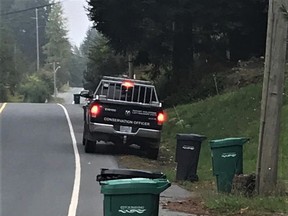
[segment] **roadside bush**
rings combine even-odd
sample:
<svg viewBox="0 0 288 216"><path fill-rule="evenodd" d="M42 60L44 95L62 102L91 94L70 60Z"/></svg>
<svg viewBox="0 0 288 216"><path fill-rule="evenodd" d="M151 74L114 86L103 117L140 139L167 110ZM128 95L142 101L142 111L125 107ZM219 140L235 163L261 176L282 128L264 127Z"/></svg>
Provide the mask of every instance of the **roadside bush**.
<svg viewBox="0 0 288 216"><path fill-rule="evenodd" d="M39 76L38 76L40 80L42 80L46 84L51 95L52 95L54 90L54 86L53 81L54 83L53 73L52 73L49 71L44 70L42 69L39 74Z"/></svg>
<svg viewBox="0 0 288 216"><path fill-rule="evenodd" d="M218 94L216 93L221 93L223 90L223 79L224 79L222 75L217 75L213 76L213 74L208 74L201 77L196 81L191 78L186 80L185 83L181 83L180 86L173 83L173 80L169 80L164 77L160 78L157 84L157 89L160 99L162 99L164 103L165 108L176 106L181 104L185 104L194 102L213 96Z"/></svg>
<svg viewBox="0 0 288 216"><path fill-rule="evenodd" d="M0 102L4 102L8 100L8 95L7 97L8 93L7 90L4 84L2 83L0 83Z"/></svg>
<svg viewBox="0 0 288 216"><path fill-rule="evenodd" d="M50 98L51 93L52 95L51 88L49 85L49 82L44 82L46 81L42 80L40 75L32 75L28 77L25 83L20 86L20 92L23 96L24 94L24 102L37 103L43 103Z"/></svg>

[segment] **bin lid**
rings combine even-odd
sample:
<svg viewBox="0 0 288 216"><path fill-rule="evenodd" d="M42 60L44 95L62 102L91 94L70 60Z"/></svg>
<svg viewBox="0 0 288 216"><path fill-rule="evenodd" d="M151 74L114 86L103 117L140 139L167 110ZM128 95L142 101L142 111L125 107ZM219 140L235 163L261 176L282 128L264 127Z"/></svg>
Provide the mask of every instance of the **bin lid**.
<svg viewBox="0 0 288 216"><path fill-rule="evenodd" d="M118 179L103 181L99 184L101 184L101 193L106 194L116 195L125 194L159 194L171 186L171 183L166 179L158 179L136 178L131 178L129 179Z"/></svg>
<svg viewBox="0 0 288 216"><path fill-rule="evenodd" d="M154 179L161 178L166 179L166 175L164 173L160 172L153 172L141 170L131 169L110 169L102 168L101 170L101 174L99 175L97 175L97 181L102 181L116 179L120 179L139 178L143 178Z"/></svg>
<svg viewBox="0 0 288 216"><path fill-rule="evenodd" d="M191 133L189 134L177 134L176 136L177 140L187 140L198 141L202 141L206 139L207 137L203 135L195 134Z"/></svg>
<svg viewBox="0 0 288 216"><path fill-rule="evenodd" d="M248 140L249 142L249 138L242 137L234 138L230 137L232 138L226 138L222 139L212 140L210 142L210 147L213 148L219 148L229 146L234 146L241 145L241 146L247 142Z"/></svg>

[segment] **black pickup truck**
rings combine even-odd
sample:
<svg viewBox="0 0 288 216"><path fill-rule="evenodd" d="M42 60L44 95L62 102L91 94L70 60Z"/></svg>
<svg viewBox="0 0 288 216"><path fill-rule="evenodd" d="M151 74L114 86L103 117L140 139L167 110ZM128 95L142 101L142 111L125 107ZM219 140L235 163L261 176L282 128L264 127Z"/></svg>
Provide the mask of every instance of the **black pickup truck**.
<svg viewBox="0 0 288 216"><path fill-rule="evenodd" d="M165 120L165 117L162 106L158 99L155 88L151 82L147 81L123 78L103 76L96 90L92 96L86 91L80 92L82 97L90 98L90 102L83 106L84 112L84 121L83 144L85 147L85 153L95 153L97 148L96 143L98 141L110 142L123 147L135 144L147 152L147 156L152 159L157 159L158 156L162 125Z"/></svg>

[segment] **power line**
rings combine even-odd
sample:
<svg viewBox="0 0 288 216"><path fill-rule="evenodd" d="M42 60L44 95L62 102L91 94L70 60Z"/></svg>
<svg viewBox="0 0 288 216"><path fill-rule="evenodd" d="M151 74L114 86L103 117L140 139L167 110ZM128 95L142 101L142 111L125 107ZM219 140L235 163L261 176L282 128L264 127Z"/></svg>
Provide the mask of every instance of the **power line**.
<svg viewBox="0 0 288 216"><path fill-rule="evenodd" d="M49 6L56 4L57 3L49 3L49 4L38 6L37 7L33 7L25 9L14 11L6 13L1 13L0 16L4 16L14 14L28 11L41 8Z"/></svg>

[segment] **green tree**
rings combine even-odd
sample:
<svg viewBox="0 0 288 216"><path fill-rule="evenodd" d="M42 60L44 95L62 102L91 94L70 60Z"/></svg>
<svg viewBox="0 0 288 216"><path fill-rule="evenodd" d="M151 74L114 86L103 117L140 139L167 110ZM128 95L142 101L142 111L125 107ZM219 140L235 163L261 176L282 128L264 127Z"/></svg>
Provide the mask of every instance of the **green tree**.
<svg viewBox="0 0 288 216"><path fill-rule="evenodd" d="M226 64L228 59L235 63L240 59L248 59L254 56L258 57L264 55L266 35L266 28L268 0L245 0L241 1L231 0L221 0L217 1L205 0L183 0L179 1L173 0L112 0L108 1L104 0L89 0L89 16L94 22L94 27L107 38L112 48L121 53L134 53L134 63L143 64L152 64L152 76L159 75L161 70L165 70L166 80L165 87L167 85L166 94L179 94L174 91L191 91L191 86L195 88L200 85L198 81L206 74L202 73L216 72L206 66L217 63Z"/></svg>
<svg viewBox="0 0 288 216"><path fill-rule="evenodd" d="M0 78L1 76L0 83L0 102L7 101L7 93L8 77L10 72L13 71L13 54L11 48L11 43L10 38L7 31L7 27L2 23L2 20L0 20Z"/></svg>
<svg viewBox="0 0 288 216"><path fill-rule="evenodd" d="M173 66L173 71L177 74L175 78L186 77L189 72L192 68L195 53L205 54L204 58L209 55L226 57L226 49L230 50L232 59L236 60L250 57L252 55L260 55L264 53L267 9L268 0L250 0L238 1L234 0L230 1L226 0L213 1L209 0L198 0L194 1L188 0L177 1L173 0L128 0L114 0L110 1L100 0L88 0L90 6L89 11L90 17L94 22L96 29L109 39L109 42L116 51L124 53L131 50L135 53L139 52L146 53L148 61L157 64L168 58ZM218 52L220 44L222 47L223 53Z"/></svg>
<svg viewBox="0 0 288 216"><path fill-rule="evenodd" d="M3 14L7 13L8 10L9 12L14 2L14 0L2 0L0 3L0 12L2 16Z"/></svg>
<svg viewBox="0 0 288 216"><path fill-rule="evenodd" d="M70 86L77 87L83 86L83 74L86 69L87 62L87 58L85 57L77 46L74 46L73 49L73 53L70 59L69 65L70 77Z"/></svg>
<svg viewBox="0 0 288 216"><path fill-rule="evenodd" d="M133 53L134 57L135 63L140 64L153 62L156 66L170 60L169 56L172 50L171 41L172 37L171 33L172 25L171 17L169 16L170 12L168 8L169 4L169 1L158 1L154 0L144 1L125 0L113 1L92 0L88 1L90 6L89 11L90 18L94 21L94 27L107 38L109 43L114 50L118 53L126 54Z"/></svg>
<svg viewBox="0 0 288 216"><path fill-rule="evenodd" d="M44 45L43 49L45 54L47 55L46 64L45 68L52 70L52 63L54 62L58 63L61 67L57 73L57 84L61 86L67 82L70 78L69 68L69 64L72 52L70 43L67 36L67 30L65 24L66 20L63 16L63 11L60 3L56 3L58 4L53 5L51 9L46 27L46 35L48 39L48 43Z"/></svg>
<svg viewBox="0 0 288 216"><path fill-rule="evenodd" d="M37 103L43 103L50 98L51 92L51 86L49 86L49 82L45 82L43 78L44 75L34 74L29 76L28 76L25 82L25 83L20 86L20 92L23 96L24 94L24 102Z"/></svg>
<svg viewBox="0 0 288 216"><path fill-rule="evenodd" d="M7 99L8 89L13 95L16 90L17 85L20 83L23 75L24 74L20 71L24 68L22 59L23 57L21 53L18 49L11 30L1 18L0 23L0 75L1 79L0 81L1 95L2 101Z"/></svg>
<svg viewBox="0 0 288 216"><path fill-rule="evenodd" d="M107 39L102 35L98 33L94 30L89 30L81 48L83 51L84 55L88 55L87 66L87 70L85 70L84 77L86 83L84 83L84 87L91 90L94 90L99 81L102 76L109 75L113 76L114 75L119 75L124 74L127 70L127 65L126 58L122 55L115 52L110 46Z"/></svg>
<svg viewBox="0 0 288 216"><path fill-rule="evenodd" d="M286 20L288 21L288 10L283 4L280 10L282 11L282 12Z"/></svg>
<svg viewBox="0 0 288 216"><path fill-rule="evenodd" d="M97 35L99 34L95 28L89 28L86 33L86 37L85 38L80 46L80 51L86 59L88 59L89 53L91 49L92 45L93 46L95 42L95 38L99 36Z"/></svg>
<svg viewBox="0 0 288 216"><path fill-rule="evenodd" d="M18 48L23 54L27 60L26 64L30 66L30 71L35 71L36 67L37 53L36 28L36 7L38 7L38 35L39 43L38 41L40 60L40 64L43 65L44 63L44 59L46 58L41 49L42 46L47 43L45 28L48 17L50 10L50 6L42 7L44 5L48 5L50 1L48 0L12 0L8 5L5 12L8 23L14 23L10 27L13 32L14 37ZM4 0L5 2L9 0Z"/></svg>
<svg viewBox="0 0 288 216"><path fill-rule="evenodd" d="M1 86L5 86L5 92L14 95L23 79L26 75L36 71L36 37L35 14L35 7L50 3L48 0L27 0L23 1L17 0L1 0L0 20L1 30L0 36L1 38L0 43L1 67ZM47 16L47 11L49 11L49 7L39 9L38 17L39 29L39 45L43 44L45 31L45 27ZM41 49L40 52L40 60L41 56Z"/></svg>

